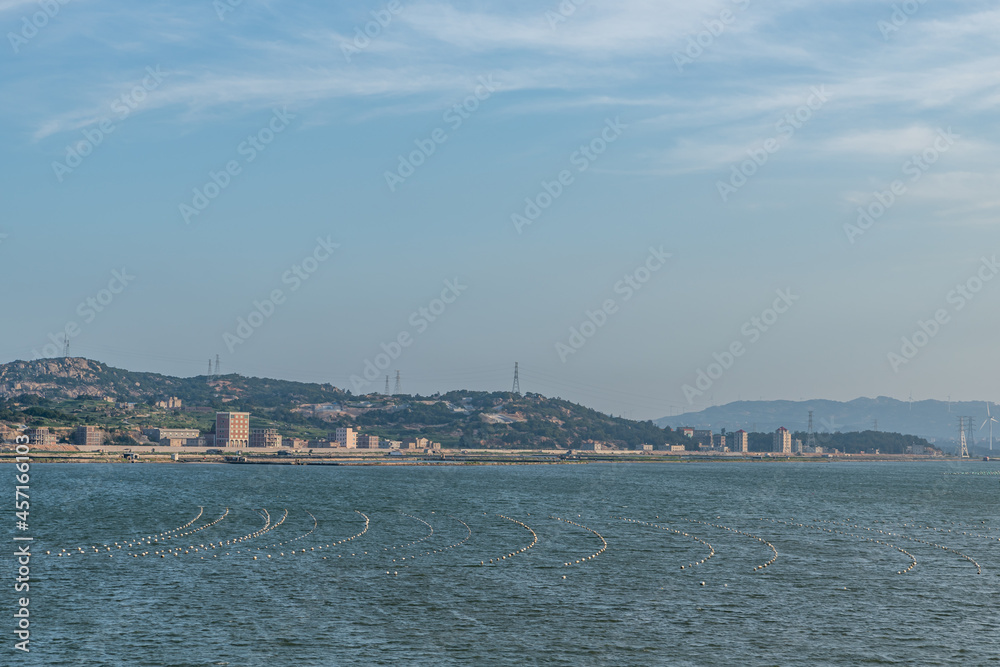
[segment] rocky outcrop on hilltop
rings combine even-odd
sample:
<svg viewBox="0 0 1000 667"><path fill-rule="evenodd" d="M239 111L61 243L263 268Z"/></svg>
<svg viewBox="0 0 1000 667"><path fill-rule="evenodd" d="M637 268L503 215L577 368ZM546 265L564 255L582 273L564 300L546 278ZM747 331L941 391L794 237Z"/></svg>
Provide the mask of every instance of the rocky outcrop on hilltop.
<svg viewBox="0 0 1000 667"><path fill-rule="evenodd" d="M4 398L26 394L31 394L49 398L101 397L106 395L106 382L107 368L100 363L81 358L60 358L29 361L17 361L0 366L0 397Z"/></svg>

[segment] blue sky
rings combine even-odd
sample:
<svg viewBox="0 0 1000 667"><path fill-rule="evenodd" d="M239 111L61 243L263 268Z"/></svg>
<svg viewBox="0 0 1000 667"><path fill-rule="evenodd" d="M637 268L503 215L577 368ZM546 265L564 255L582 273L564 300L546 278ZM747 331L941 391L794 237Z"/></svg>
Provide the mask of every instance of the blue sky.
<svg viewBox="0 0 1000 667"><path fill-rule="evenodd" d="M988 2L721 1L412 2L302 3L245 0L126 4L101 0L0 1L3 159L0 258L4 279L0 360L49 356L69 325L71 353L138 370L195 376L219 353L223 371L325 382L357 391L378 391L398 369L406 392L510 388L514 361L520 364L522 390L562 396L616 414L651 419L733 400L876 396L992 400L999 280L994 281L1000 185L996 115L1000 100L999 8Z"/></svg>

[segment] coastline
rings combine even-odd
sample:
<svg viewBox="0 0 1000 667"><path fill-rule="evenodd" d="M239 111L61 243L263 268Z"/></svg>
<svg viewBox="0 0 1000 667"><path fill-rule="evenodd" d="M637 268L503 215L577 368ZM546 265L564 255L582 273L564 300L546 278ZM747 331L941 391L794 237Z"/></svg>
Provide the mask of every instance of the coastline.
<svg viewBox="0 0 1000 667"><path fill-rule="evenodd" d="M771 453L698 453L611 451L604 452L536 450L476 450L420 452L391 453L385 450L349 450L313 452L232 450L219 453L193 450L197 448L123 447L106 446L99 448L64 450L33 449L30 455L33 463L136 463L233 465L399 466L522 465L576 465L592 463L767 463L790 462L819 463L864 462L975 462L987 464L993 462L976 459L937 456L852 454L848 455L775 455ZM0 452L0 463L15 463L16 453L12 450Z"/></svg>

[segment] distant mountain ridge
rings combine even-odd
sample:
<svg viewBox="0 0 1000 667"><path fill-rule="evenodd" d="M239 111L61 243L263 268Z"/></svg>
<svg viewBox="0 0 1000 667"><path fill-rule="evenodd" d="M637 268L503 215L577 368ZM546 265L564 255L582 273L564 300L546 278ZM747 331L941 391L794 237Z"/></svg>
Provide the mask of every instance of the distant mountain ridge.
<svg viewBox="0 0 1000 667"><path fill-rule="evenodd" d="M988 448L989 426L980 431L980 426L986 418L986 402L953 402L928 400L909 402L881 396L876 398L860 398L845 402L828 400L785 401L739 401L698 411L654 420L657 425L676 427L687 426L696 428L734 431L740 429L762 432L775 430L782 426L794 431L807 431L809 411L813 410L813 423L816 432L857 431L874 430L877 421L877 430L914 435L940 442L957 442L959 417L973 417L976 444L981 449ZM1000 442L1000 429L999 425L994 427L994 437Z"/></svg>

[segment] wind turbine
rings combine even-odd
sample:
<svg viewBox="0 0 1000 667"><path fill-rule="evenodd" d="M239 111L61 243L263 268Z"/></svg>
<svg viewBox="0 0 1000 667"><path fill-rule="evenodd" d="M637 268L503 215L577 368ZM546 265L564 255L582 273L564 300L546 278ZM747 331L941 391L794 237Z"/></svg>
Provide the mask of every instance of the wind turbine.
<svg viewBox="0 0 1000 667"><path fill-rule="evenodd" d="M997 419L992 417L990 411L989 402L987 402L987 413L988 415L987 420L984 421L982 427L981 425L980 432L989 422L990 428L990 451L992 451L993 437L993 423L997 422Z"/></svg>

